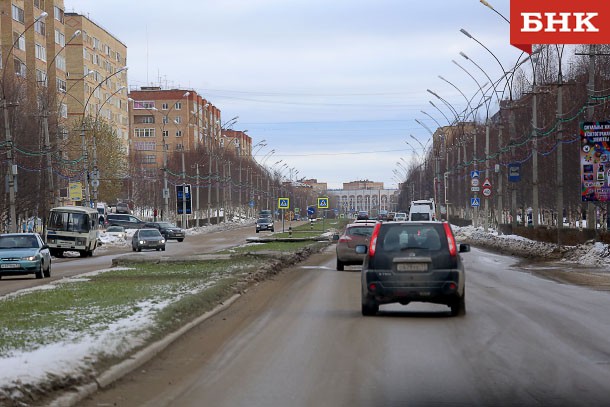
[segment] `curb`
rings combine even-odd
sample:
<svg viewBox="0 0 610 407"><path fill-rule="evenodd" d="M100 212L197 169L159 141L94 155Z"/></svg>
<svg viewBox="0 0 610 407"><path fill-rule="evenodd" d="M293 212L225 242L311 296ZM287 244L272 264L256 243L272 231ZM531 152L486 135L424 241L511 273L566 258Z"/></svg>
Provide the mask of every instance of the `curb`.
<svg viewBox="0 0 610 407"><path fill-rule="evenodd" d="M48 407L65 407L74 406L87 397L102 389L131 372L150 360L155 356L162 351L177 339L195 326L231 306L241 295L235 294L212 310L205 313L164 338L151 344L122 362L118 363L99 375L93 383L77 387L75 392L62 395L51 402Z"/></svg>

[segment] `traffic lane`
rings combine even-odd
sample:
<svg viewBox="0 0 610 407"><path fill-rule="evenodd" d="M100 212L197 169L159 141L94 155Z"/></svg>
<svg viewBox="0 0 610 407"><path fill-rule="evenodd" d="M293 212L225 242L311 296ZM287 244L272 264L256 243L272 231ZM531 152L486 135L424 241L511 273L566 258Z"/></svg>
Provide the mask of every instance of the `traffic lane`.
<svg viewBox="0 0 610 407"><path fill-rule="evenodd" d="M51 278L37 279L32 275L4 277L0 280L0 296L19 290L36 287L60 279L76 276L80 274L112 267L112 259L122 256L132 254L131 243L129 239L125 246L103 246L94 252L94 256L83 258L74 253L74 257L52 258ZM203 253L207 253L245 243L247 237L254 235L254 227L249 226L204 234L188 235L182 243L174 240L167 241L166 251L143 251L138 254L151 257L172 256L184 256Z"/></svg>
<svg viewBox="0 0 610 407"><path fill-rule="evenodd" d="M382 306L380 316L369 318L360 316L360 275L356 272L335 272L333 251L326 252L316 267L292 269L301 277L274 298L261 314L244 322L244 328L227 340L226 345L190 380L185 381L179 391L173 382L172 394L156 398L148 404L193 406L344 405L354 406L456 404L479 405L600 405L606 402L610 380L610 358L607 344L610 328L607 313L610 302L608 294L547 281L515 268L514 259L474 250L464 256L467 267L467 316L451 318L445 306L429 304L391 305Z"/></svg>

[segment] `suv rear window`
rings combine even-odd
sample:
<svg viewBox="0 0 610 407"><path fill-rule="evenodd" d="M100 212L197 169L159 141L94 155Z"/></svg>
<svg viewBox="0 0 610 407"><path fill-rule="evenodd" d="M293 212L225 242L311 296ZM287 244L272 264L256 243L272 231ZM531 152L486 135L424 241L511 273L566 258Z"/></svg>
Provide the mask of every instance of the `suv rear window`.
<svg viewBox="0 0 610 407"><path fill-rule="evenodd" d="M347 236L352 236L356 235L361 236L370 237L372 234L374 227L373 225L369 226L358 226L348 227L346 231Z"/></svg>
<svg viewBox="0 0 610 407"><path fill-rule="evenodd" d="M412 224L406 223L384 223L380 229L377 241L375 255L370 258L369 268L374 269L391 269L393 258L398 257L407 256L407 253L413 253L419 256L430 256L435 268L448 268L452 267L454 261L449 254L448 244L444 229L442 224L428 223Z"/></svg>
<svg viewBox="0 0 610 407"><path fill-rule="evenodd" d="M411 221L429 221L430 219L429 213L416 212L412 212L414 213L411 213Z"/></svg>

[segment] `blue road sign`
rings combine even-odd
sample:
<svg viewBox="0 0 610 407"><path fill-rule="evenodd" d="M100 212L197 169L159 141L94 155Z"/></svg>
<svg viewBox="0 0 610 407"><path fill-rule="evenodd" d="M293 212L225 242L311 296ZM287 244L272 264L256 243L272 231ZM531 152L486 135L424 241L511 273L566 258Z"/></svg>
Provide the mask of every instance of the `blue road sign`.
<svg viewBox="0 0 610 407"><path fill-rule="evenodd" d="M281 209L288 209L289 207L289 198L278 198L278 208Z"/></svg>
<svg viewBox="0 0 610 407"><path fill-rule="evenodd" d="M318 198L318 208L327 208L329 207L329 203L328 198Z"/></svg>
<svg viewBox="0 0 610 407"><path fill-rule="evenodd" d="M315 210L313 206L309 206L307 209L307 213L310 215L313 215L315 212Z"/></svg>
<svg viewBox="0 0 610 407"><path fill-rule="evenodd" d="M475 170L471 171L471 178L479 178L479 172L478 170Z"/></svg>
<svg viewBox="0 0 610 407"><path fill-rule="evenodd" d="M508 178L509 182L519 182L521 179L520 175L521 165L520 163L510 163L508 166Z"/></svg>
<svg viewBox="0 0 610 407"><path fill-rule="evenodd" d="M480 198L476 197L475 198L471 198L471 206L474 207L479 207L480 205Z"/></svg>

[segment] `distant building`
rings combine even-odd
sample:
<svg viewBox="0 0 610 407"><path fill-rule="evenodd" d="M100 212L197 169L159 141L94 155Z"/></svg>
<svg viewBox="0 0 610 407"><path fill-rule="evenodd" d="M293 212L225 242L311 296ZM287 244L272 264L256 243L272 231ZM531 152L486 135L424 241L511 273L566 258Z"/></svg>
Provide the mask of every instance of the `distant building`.
<svg viewBox="0 0 610 407"><path fill-rule="evenodd" d="M68 119L72 125L82 120L84 116L88 116L97 121L102 118L115 130L125 149L128 149L129 122L128 118L127 81L127 46L101 26L87 17L74 13L65 13L65 38L60 41L66 43L67 82L65 86ZM76 31L81 31L79 36Z"/></svg>
<svg viewBox="0 0 610 407"><path fill-rule="evenodd" d="M328 188L328 184L325 182L320 182L319 183L317 179L310 179L306 180L304 179L300 181L300 182L309 186L318 194L325 194Z"/></svg>
<svg viewBox="0 0 610 407"><path fill-rule="evenodd" d="M343 183L343 190L381 190L385 188L383 182L375 182L367 180L362 180L358 181L354 181Z"/></svg>
<svg viewBox="0 0 610 407"><path fill-rule="evenodd" d="M330 199L331 206L339 215L351 216L362 210L368 211L371 216L377 216L380 211L395 211L397 206L399 191L398 189L384 189L383 182L375 182L366 180L343 183L344 187L342 190L329 190L327 193Z"/></svg>

